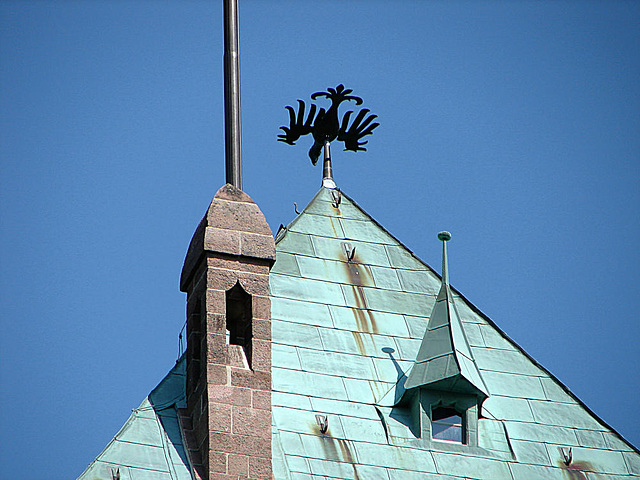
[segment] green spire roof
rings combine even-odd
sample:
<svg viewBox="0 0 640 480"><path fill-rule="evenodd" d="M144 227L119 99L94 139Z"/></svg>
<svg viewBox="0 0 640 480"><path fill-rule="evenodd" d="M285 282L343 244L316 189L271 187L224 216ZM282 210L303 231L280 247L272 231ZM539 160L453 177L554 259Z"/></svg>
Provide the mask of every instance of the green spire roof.
<svg viewBox="0 0 640 480"><path fill-rule="evenodd" d="M433 271L342 192L322 187L306 208L276 236L276 262L270 274L272 325L272 369L273 473L277 480L308 480L324 478L358 480L488 479L497 480L587 478L636 478L640 473L640 455L586 408L547 371L530 358L490 320ZM398 404L410 375L416 386L425 381L432 390L444 385L432 377L418 378L420 359L431 369L431 354L423 345L437 330L437 317L445 323L444 348L433 345L453 360L452 377L442 376L450 388L467 388L481 398L490 394L478 407L477 446L431 441L417 433L409 405ZM572 449L572 463L567 466L560 448Z"/></svg>
<svg viewBox="0 0 640 480"><path fill-rule="evenodd" d="M429 319L428 325L413 367L404 386L407 390L421 386L425 386L453 392L473 393L483 397L488 397L487 390L472 355L450 288L448 278L448 267L446 245L451 236L448 232L441 232L438 237L443 241L443 259L442 282L437 298Z"/></svg>

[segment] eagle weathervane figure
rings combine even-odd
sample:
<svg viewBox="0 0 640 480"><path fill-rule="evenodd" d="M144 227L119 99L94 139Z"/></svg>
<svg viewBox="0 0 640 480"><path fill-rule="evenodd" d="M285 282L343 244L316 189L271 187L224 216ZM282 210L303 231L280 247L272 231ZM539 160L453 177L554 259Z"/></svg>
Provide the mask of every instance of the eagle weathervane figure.
<svg viewBox="0 0 640 480"><path fill-rule="evenodd" d="M367 151L364 147L369 141L361 141L363 137L370 135L379 123L372 123L378 116L373 114L369 115L370 110L365 108L360 110L350 125L348 124L354 111L347 111L340 122L338 114L338 106L345 101L353 101L358 105L362 104L362 98L350 94L354 91L346 88L341 84L334 89L330 87L324 92L317 92L311 95L311 99L315 100L320 97L325 97L332 101L328 111L323 108L318 109L314 103L310 104L309 112L305 121L305 102L299 99L297 116L293 107L289 106L285 107L289 114L290 122L288 127L284 126L280 127L285 133L278 135L278 140L293 146L300 137L311 133L314 139L314 143L309 151L309 156L313 165L316 165L323 148L325 152L324 177L323 184L328 187L335 188L332 178L330 158L330 143L336 139L343 142L346 150L356 151Z"/></svg>

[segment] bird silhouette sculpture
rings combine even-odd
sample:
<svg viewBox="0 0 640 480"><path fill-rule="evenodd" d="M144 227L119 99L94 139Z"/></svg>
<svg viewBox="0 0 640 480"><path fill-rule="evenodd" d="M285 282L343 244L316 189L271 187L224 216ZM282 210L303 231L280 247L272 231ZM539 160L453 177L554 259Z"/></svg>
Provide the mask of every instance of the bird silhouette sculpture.
<svg viewBox="0 0 640 480"><path fill-rule="evenodd" d="M344 142L345 150L355 151L366 151L365 146L369 141L361 141L363 137L370 135L380 124L372 121L376 119L377 115L370 114L370 110L365 108L360 110L349 126L349 122L354 111L347 111L340 122L338 108L341 103L347 101L354 101L356 105L361 105L363 101L360 97L351 95L352 91L341 84L334 89L330 87L324 92L317 92L311 95L312 101L324 96L332 102L327 111L311 103L305 120L306 103L299 98L297 115L293 106L285 106L289 114L289 126L279 127L284 133L278 135L278 140L293 146L300 137L311 133L314 139L314 143L309 151L309 157L315 166L325 143L336 140Z"/></svg>

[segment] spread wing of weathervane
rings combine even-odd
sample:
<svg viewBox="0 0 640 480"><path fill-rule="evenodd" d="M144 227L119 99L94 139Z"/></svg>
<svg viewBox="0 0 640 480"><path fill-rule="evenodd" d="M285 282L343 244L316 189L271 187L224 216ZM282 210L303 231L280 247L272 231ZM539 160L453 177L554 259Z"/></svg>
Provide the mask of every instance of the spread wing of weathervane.
<svg viewBox="0 0 640 480"><path fill-rule="evenodd" d="M365 136L370 135L379 123L372 123L378 116L373 114L369 115L370 110L365 108L361 109L349 125L353 111L347 111L340 122L337 108L343 101L354 101L356 105L362 105L362 98L350 94L354 91L346 88L341 84L334 88L329 87L326 92L317 92L311 95L311 99L315 100L320 97L325 97L332 101L328 111L311 103L307 116L305 121L305 102L298 99L298 110L297 114L292 106L285 107L289 114L290 122L288 127L284 126L280 127L285 133L278 135L278 140L293 146L300 137L311 133L314 139L314 143L309 151L309 157L315 166L323 148L336 139L343 142L346 150L356 151L367 151L364 147L369 141L361 141Z"/></svg>

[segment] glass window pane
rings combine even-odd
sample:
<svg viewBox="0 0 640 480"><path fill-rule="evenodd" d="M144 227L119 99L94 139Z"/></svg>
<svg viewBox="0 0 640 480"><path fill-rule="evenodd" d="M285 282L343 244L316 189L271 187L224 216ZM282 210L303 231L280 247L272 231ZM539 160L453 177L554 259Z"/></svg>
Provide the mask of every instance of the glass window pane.
<svg viewBox="0 0 640 480"><path fill-rule="evenodd" d="M463 432L462 417L455 410L447 408L437 408L432 411L432 438L438 440L453 441L451 442L463 443Z"/></svg>

